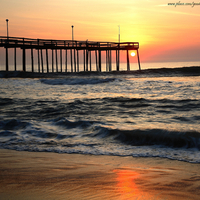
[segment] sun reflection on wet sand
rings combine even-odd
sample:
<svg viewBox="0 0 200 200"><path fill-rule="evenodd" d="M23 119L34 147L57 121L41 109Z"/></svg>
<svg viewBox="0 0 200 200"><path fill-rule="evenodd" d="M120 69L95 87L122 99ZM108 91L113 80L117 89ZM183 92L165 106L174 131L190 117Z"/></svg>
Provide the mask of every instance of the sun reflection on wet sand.
<svg viewBox="0 0 200 200"><path fill-rule="evenodd" d="M116 179L117 183L116 188L118 195L119 193L120 200L129 200L127 199L136 200L157 200L162 199L158 197L159 193L157 194L156 194L152 191L146 191L141 188L141 185L137 185L137 180L144 179L143 175L142 174L144 173L137 171L139 172L134 171L130 169L117 169L112 171L115 173L117 177Z"/></svg>
<svg viewBox="0 0 200 200"><path fill-rule="evenodd" d="M116 173L117 177L118 185L117 183L117 188L119 192L123 198L124 199L125 199L138 196L139 191L134 181L139 175L137 172L135 172L128 170L115 170L112 172Z"/></svg>
<svg viewBox="0 0 200 200"><path fill-rule="evenodd" d="M122 169L113 170L113 171L117 176L117 182L118 182L116 187L117 189L117 191L120 195L120 199L125 200L130 199L145 200L156 199L155 196L152 195L144 192L139 188L135 182L136 179L141 178L141 174L137 172L130 170Z"/></svg>

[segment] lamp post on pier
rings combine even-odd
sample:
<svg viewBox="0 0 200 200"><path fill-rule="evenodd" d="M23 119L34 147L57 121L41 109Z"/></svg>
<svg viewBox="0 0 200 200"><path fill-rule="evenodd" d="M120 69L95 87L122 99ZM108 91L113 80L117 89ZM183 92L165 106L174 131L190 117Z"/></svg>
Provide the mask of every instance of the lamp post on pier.
<svg viewBox="0 0 200 200"><path fill-rule="evenodd" d="M6 19L7 25L7 40L9 36L8 31L8 21L10 20Z"/></svg>
<svg viewBox="0 0 200 200"><path fill-rule="evenodd" d="M7 45L5 49L6 49L6 71L9 71L8 56L8 50ZM8 32L8 21L10 20L6 19L7 27L7 38L6 45L8 42L9 35Z"/></svg>
<svg viewBox="0 0 200 200"><path fill-rule="evenodd" d="M71 28L72 26L72 42L74 40L74 36L73 29L74 26L72 24Z"/></svg>

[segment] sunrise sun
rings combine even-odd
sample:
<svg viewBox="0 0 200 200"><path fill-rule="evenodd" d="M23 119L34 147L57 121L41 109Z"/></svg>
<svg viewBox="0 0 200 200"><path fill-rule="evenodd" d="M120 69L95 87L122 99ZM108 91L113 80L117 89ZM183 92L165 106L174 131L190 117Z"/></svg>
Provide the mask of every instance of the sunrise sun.
<svg viewBox="0 0 200 200"><path fill-rule="evenodd" d="M131 55L132 57L136 55L135 52L131 52Z"/></svg>

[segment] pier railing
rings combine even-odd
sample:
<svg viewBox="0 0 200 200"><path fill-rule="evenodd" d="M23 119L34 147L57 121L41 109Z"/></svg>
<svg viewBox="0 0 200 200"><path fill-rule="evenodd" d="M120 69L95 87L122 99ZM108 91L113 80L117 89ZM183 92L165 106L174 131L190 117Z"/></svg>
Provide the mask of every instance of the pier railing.
<svg viewBox="0 0 200 200"><path fill-rule="evenodd" d="M139 68L140 70L139 51L138 53L139 46L139 42L125 42L121 43L107 42L84 41L70 40L58 40L36 39L28 38L14 37L10 37L0 36L0 47L4 47L6 50L6 71L9 71L8 62L9 58L8 57L8 48L14 48L15 54L14 52L15 58L15 70L16 68L16 48L19 48L23 50L22 57L23 71L26 71L26 54L25 49L31 49L32 71L34 71L34 66L33 49L38 50L38 70L40 73L40 60L42 67L41 71L44 72L43 65L43 61L42 50L46 48L46 58L47 72L49 72L48 55L48 50L51 49L52 51L52 73L53 71L53 61L54 63L53 54L54 50L56 54L56 61L57 63L57 50L66 50L66 61L67 59L67 50L69 50L71 55L71 72L75 72L79 71L79 50L83 50L84 58L84 71L88 71L88 65L90 62L90 71L91 69L91 51L95 51L96 59L96 67L97 71L101 71L101 52L106 51L106 66L107 71L112 71L111 67L111 52L115 50L116 52L116 70L119 71L119 65L120 61L119 56L121 50L127 50L127 70L130 70L130 67L128 51L131 50L136 50L137 52ZM74 52L74 58L72 58L72 49ZM58 71L58 64L56 63L56 71ZM67 60L66 63L66 72L70 70L67 69ZM39 56L39 49L41 54ZM62 56L60 59L62 60Z"/></svg>

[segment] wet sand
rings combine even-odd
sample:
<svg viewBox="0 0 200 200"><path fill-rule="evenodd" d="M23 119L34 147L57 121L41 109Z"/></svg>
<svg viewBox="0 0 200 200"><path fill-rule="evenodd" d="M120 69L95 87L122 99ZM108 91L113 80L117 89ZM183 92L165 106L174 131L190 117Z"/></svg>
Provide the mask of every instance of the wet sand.
<svg viewBox="0 0 200 200"><path fill-rule="evenodd" d="M34 152L24 152L0 149L0 200L12 199L18 199L35 200L46 199L50 200L55 199L111 199L144 199L148 200L155 199L199 199L200 191L200 164L194 164L166 159L156 158L138 158L128 157L106 156L81 155L77 154L65 154Z"/></svg>

